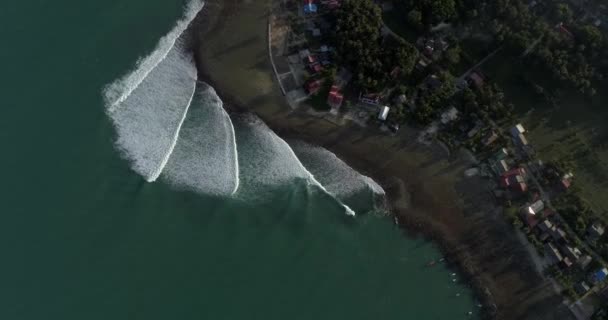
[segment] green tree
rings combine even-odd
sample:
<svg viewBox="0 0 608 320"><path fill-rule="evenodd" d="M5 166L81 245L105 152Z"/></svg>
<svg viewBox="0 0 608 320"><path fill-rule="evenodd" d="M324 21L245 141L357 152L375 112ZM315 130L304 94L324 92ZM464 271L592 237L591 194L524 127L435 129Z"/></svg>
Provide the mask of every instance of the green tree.
<svg viewBox="0 0 608 320"><path fill-rule="evenodd" d="M419 10L414 9L408 12L407 19L408 23L414 27L420 29L423 27L423 21L422 14Z"/></svg>
<svg viewBox="0 0 608 320"><path fill-rule="evenodd" d="M454 47L450 48L445 52L445 57L448 62L452 64L456 64L460 63L461 57L461 49L458 45Z"/></svg>

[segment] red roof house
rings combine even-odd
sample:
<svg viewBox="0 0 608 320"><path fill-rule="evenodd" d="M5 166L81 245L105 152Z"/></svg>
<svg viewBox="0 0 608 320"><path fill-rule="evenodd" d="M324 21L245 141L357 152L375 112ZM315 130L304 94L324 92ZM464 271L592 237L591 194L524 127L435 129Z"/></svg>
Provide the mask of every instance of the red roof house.
<svg viewBox="0 0 608 320"><path fill-rule="evenodd" d="M343 94L339 92L339 88L335 85L333 85L328 96L328 98L327 102L331 107L335 109L340 108L341 105L343 101Z"/></svg>

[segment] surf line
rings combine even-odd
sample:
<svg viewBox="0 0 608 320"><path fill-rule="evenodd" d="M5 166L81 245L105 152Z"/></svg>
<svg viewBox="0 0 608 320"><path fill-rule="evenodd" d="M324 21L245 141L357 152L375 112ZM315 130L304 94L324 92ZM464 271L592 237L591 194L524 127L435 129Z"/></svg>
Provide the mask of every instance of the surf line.
<svg viewBox="0 0 608 320"><path fill-rule="evenodd" d="M292 156L296 159L298 166L307 173L309 179L313 184L321 189L325 193L333 198L339 204L345 209L345 213L350 216L356 216L356 212L339 200L337 196L328 191L314 176L301 162L293 150L290 145L281 138L277 136L280 142L284 144L287 148Z"/></svg>
<svg viewBox="0 0 608 320"><path fill-rule="evenodd" d="M150 177L146 179L148 182L152 182L156 181L162 172L168 161L177 143L182 126L185 121L186 117L187 117L188 111L191 105L196 91L197 81L196 82L196 75L193 82L192 93L190 97L186 107L183 113L180 121L176 129L170 146L168 151L163 158L158 168L152 173Z"/></svg>
<svg viewBox="0 0 608 320"><path fill-rule="evenodd" d="M179 20L174 28L166 35L161 39L151 55L145 58L138 63L134 71L108 86L105 94L107 100L113 91L119 91L119 85L124 85L126 90L115 100L109 104L108 111L110 113L114 112L141 84L160 63L165 60L169 53L175 46L177 41L204 6L206 2L199 0L192 0L187 7L185 17ZM170 42L166 45L164 45L166 41Z"/></svg>
<svg viewBox="0 0 608 320"><path fill-rule="evenodd" d="M231 133L232 137L231 142L233 146L234 158L234 177L235 185L231 193L231 197L236 194L240 186L240 176L239 178L240 170L238 158L238 151L236 139L236 134L234 126L231 119L229 115L226 111L223 106L223 102L220 97L219 102L219 107L222 113L227 120ZM213 88L210 85L209 88L215 92Z"/></svg>

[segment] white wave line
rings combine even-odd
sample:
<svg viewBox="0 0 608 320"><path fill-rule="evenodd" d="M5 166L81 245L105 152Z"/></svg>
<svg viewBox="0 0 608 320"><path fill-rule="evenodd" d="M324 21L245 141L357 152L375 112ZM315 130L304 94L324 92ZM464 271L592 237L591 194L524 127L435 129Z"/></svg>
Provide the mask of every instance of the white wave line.
<svg viewBox="0 0 608 320"><path fill-rule="evenodd" d="M153 182L156 181L162 172L168 161L177 143L182 126L185 121L189 109L192 103L196 90L197 80L196 82L196 75L193 84L192 93L188 102L187 106L184 111L181 119L177 127L170 147L168 151L165 155L161 163L155 172L151 175L149 179L145 179L149 182Z"/></svg>
<svg viewBox="0 0 608 320"><path fill-rule="evenodd" d="M240 176L239 178L240 170L238 158L238 151L236 141L236 135L235 131L234 126L229 116L227 116L231 130L232 130L232 142L234 150L234 161L235 171L234 169L235 175L235 186L231 194L232 195L236 194L239 188L240 184Z"/></svg>
<svg viewBox="0 0 608 320"><path fill-rule="evenodd" d="M149 75L161 62L165 60L169 53L188 26L204 6L205 2L195 0L190 3L188 7L194 6L194 10L191 8L187 9L185 18L180 20L171 32L164 37L164 39L172 39L169 46L162 47L163 38L159 43L158 47L154 50L152 54L140 62L133 72L121 79L116 83L128 83L130 78L138 75L142 71L141 68L146 68L146 65L155 57L160 53L159 59L148 68L143 70L142 76L136 78L134 83L126 88L126 91L108 107L108 112L111 113L134 92ZM169 36L175 34L174 38Z"/></svg>
<svg viewBox="0 0 608 320"><path fill-rule="evenodd" d="M227 118L229 126L231 130L232 136L232 142L234 154L234 163L235 171L234 169L235 177L235 184L234 188L231 193L231 196L236 194L239 188L240 184L240 179L239 174L240 170L238 158L238 152L236 140L236 134L235 129L230 117L223 107L223 101L220 100L220 104L219 107L221 108L224 115Z"/></svg>
<svg viewBox="0 0 608 320"><path fill-rule="evenodd" d="M347 215L352 216L356 215L355 211L353 210L345 204L340 201L337 197L326 189L314 176L310 171L306 169L297 156L289 144L279 137L277 136L280 142L282 142L287 148L291 154L296 160L299 167L307 173L311 182L318 187L324 192L328 195L335 199L339 204L343 206Z"/></svg>

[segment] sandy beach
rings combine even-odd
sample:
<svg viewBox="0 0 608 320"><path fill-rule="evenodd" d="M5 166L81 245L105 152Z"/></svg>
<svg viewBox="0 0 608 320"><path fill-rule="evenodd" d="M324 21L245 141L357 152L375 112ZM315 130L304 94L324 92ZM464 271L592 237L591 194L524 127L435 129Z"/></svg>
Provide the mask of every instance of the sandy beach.
<svg viewBox="0 0 608 320"><path fill-rule="evenodd" d="M372 127L364 128L352 123L338 124L331 118L298 109L294 111L288 107L274 76L268 53L268 23L271 12L269 1L235 0L209 0L194 26L197 42L195 49L200 78L214 87L230 111L255 113L283 138L296 138L324 147L333 152L355 169L379 182L387 192L389 209L404 228L404 236L423 236L436 242L441 248L452 267L460 271L474 288L488 318L505 319L568 319L559 296L555 294L550 284L537 274L527 253L494 203L483 178L465 178L462 172L472 164L464 154L447 155L440 146L425 146L416 142L417 130L403 127L396 136L385 134Z"/></svg>

